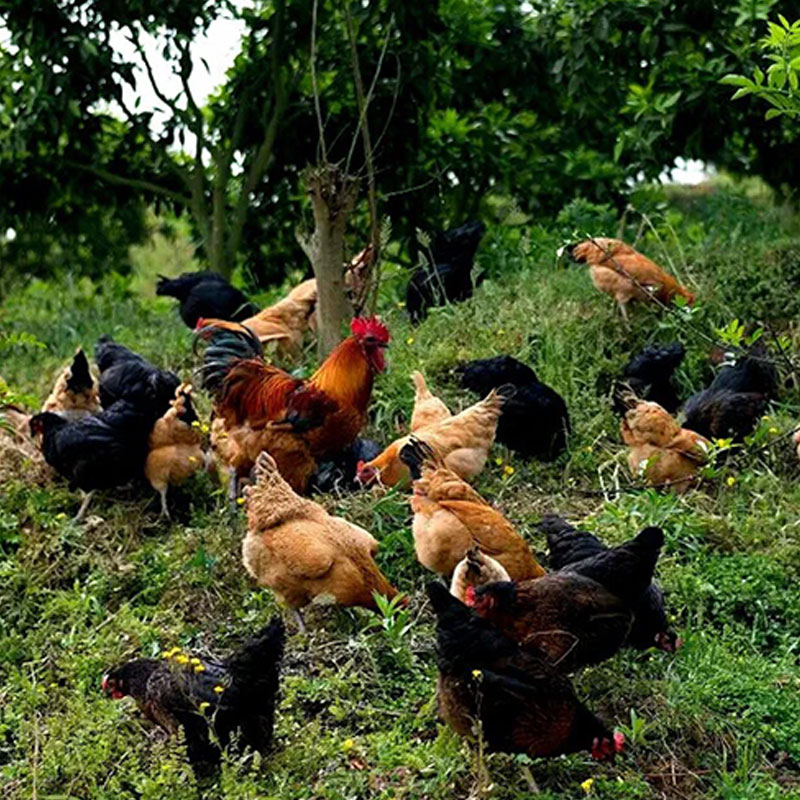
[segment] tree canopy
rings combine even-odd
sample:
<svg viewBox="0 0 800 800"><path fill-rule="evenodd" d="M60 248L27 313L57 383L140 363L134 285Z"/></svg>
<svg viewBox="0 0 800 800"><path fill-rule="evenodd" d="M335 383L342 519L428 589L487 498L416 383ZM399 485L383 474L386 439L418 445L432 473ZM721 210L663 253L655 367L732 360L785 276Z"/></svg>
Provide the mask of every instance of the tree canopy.
<svg viewBox="0 0 800 800"><path fill-rule="evenodd" d="M0 229L14 227L20 236L3 252L4 263L41 273L64 265L88 273L124 266L126 245L144 236L143 212L147 205L189 213L204 262L225 274L244 264L259 281L275 280L302 261L294 231L311 209L301 187L301 172L320 157L320 120L327 159L363 176L365 160L354 76L352 42L368 96L367 124L373 140L379 213L390 218L395 235L409 243L416 228L429 230L488 213L491 198L511 198L525 213L549 217L576 196L623 205L632 178L657 176L679 157L699 158L736 171L759 173L774 186L797 183L796 126L791 117L767 127L757 104L733 103L722 79L727 73L751 73L761 57L755 35L768 17L789 10L789 2L642 0L533 0L527 3L459 0L413 3L386 0L341 4L326 0L257 0L251 5L190 0L111 2L67 0L6 0L0 67L4 87L0 92ZM190 91L192 72L203 68L192 42L223 14L241 21L243 34L239 50L222 86L204 103ZM167 93L144 45L154 35L182 89ZM367 238L366 196L362 190L353 219L352 249L359 250ZM127 101L139 80L149 83L158 100L158 110Z"/></svg>

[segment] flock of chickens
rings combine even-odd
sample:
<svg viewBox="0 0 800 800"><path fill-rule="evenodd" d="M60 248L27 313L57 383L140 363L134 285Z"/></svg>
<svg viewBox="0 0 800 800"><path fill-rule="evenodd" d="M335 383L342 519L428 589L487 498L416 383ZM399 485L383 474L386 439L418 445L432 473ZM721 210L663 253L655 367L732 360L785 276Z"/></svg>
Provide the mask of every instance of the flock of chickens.
<svg viewBox="0 0 800 800"><path fill-rule="evenodd" d="M416 392L407 434L383 447L363 438L374 381L383 370L391 333L377 317L352 319L351 332L308 379L300 379L267 361L265 347L287 362L299 357L307 330L314 330L315 282L305 280L277 304L258 312L239 291L212 273L193 273L159 281L158 293L178 298L182 320L195 330L199 383L213 401L209 449L192 402L193 387L106 336L94 348L97 379L82 349L59 376L40 413L4 408L8 437L41 453L47 464L85 494L77 518L83 519L94 492L145 479L160 496L162 514L168 516L167 491L203 468L227 478L232 506L244 505L248 522L241 553L246 571L290 608L304 631L303 608L318 598L332 598L340 605L377 609L376 597L398 595L374 560L379 543L367 530L329 512L310 495L369 486L411 486L412 531L418 562L449 583L432 582L426 587L437 625L438 698L441 715L454 730L468 737L480 734L490 749L539 757L588 750L595 759L612 759L625 741L580 702L569 675L629 647L674 652L681 642L668 624L663 595L653 576L664 539L662 530L647 527L627 543L613 548L552 514L539 523L550 550L546 571L511 522L472 487L496 440L523 456L551 461L566 449L571 425L565 401L527 366L505 355L457 366L460 383L482 398L456 415L430 388L421 372L410 375ZM611 392L633 473L652 485L686 491L709 456L711 439L744 440L778 392L778 376L765 348L758 344L719 371L709 387L685 402L683 425L673 416L680 404L671 377L685 355L681 344L648 347L630 361ZM149 718L168 731L184 730L188 756L199 778L213 774L234 731L240 744L265 753L270 744L285 631L277 618L227 659L198 658L174 649L159 659L135 659L106 672L102 689L113 698L132 696ZM616 239L592 239L568 249L573 260L588 264L595 287L615 297L623 312L631 300L694 301L694 296L649 259ZM433 244L429 266L412 277L408 298L414 320L439 301L463 299L472 292L471 264L484 227L475 222L441 235ZM367 249L347 266L347 285L355 292L371 253Z"/></svg>

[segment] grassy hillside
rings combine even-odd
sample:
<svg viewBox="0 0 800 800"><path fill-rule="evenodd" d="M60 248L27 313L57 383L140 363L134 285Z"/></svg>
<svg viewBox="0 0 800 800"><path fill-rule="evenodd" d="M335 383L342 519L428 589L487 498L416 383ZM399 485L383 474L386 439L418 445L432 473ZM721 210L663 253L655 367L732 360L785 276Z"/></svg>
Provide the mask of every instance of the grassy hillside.
<svg viewBox="0 0 800 800"><path fill-rule="evenodd" d="M497 225L480 248L480 263L488 278L471 302L437 311L413 330L399 305L402 275L390 275L381 310L393 333L389 370L375 387L370 435L386 443L405 426L413 395L407 374L420 367L437 393L458 409L474 401L455 385L450 369L460 360L506 352L523 359L566 398L574 428L568 451L554 464L525 463L497 445L477 487L512 518L540 554L545 545L532 526L545 511L561 511L614 543L650 524L662 525L668 538L659 574L684 645L677 655L625 652L580 676L577 687L591 707L627 734L630 748L614 765L599 767L584 755L541 762L498 754L489 757L490 797L505 800L530 796L523 768L529 769L545 798L718 798L728 800L800 797L800 531L800 488L794 446L786 439L725 469L703 489L680 497L648 491L613 491L629 483L618 427L607 400L608 386L632 353L648 342L682 340L689 352L678 378L685 396L708 383L710 340L735 318L748 325L770 320L796 353L800 299L800 218L739 186L699 192L643 193L636 203L649 214L628 213L624 235L632 240L642 225L643 249L696 288L699 302L690 315L637 308L626 328L611 301L594 290L584 269L556 265L555 249L576 232L616 233L618 222L608 210L574 203L553 227ZM164 741L126 702L112 703L98 689L103 668L133 654L154 655L173 646L224 651L277 611L271 592L254 587L239 561L244 520L230 518L221 491L203 476L172 495L173 524L159 523L157 497L120 491L97 498L89 525L70 523L79 499L62 484L35 486L23 470L0 486L0 775L4 798L183 798L195 793L180 741ZM429 575L415 561L407 504L402 491L325 499L329 507L371 530L381 541L380 564L390 579L412 598L410 632L393 636L371 626L368 612L318 608L309 611L309 635L289 637L273 755L261 763L253 756L227 760L219 787L208 798L463 798L475 788L472 751L436 720L431 616L421 590ZM100 286L83 280L33 284L8 298L0 313L0 373L16 391L42 398L55 372L80 342L88 347L105 331L158 363L191 375L191 336L168 301L133 293L127 281L111 276ZM796 376L787 372L782 401L763 422L756 437L766 443L794 427L798 417ZM42 345L14 341L19 332L31 332Z"/></svg>

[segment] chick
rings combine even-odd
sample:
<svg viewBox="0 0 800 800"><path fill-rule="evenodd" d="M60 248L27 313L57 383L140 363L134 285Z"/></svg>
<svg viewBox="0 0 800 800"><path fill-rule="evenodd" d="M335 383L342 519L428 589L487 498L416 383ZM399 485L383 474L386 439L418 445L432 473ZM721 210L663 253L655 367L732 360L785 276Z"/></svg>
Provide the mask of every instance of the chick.
<svg viewBox="0 0 800 800"><path fill-rule="evenodd" d="M168 487L178 485L189 479L192 475L205 465L206 457L202 447L202 439L194 424L198 419L191 401L192 385L182 383L178 388L167 412L157 420L149 436L149 451L145 465L145 476L155 491L159 493L161 501L161 516L169 518L167 499Z"/></svg>
<svg viewBox="0 0 800 800"><path fill-rule="evenodd" d="M274 460L266 451L257 458L255 470L257 484L244 489L247 500L248 532L243 541L243 559L246 569L259 583L272 589L295 613L301 630L306 630L299 610L320 596L332 596L341 605L376 609L375 593L391 598L398 593L381 572L374 560L378 547L376 539L364 529L341 518L332 516L320 505L296 494L281 476Z"/></svg>

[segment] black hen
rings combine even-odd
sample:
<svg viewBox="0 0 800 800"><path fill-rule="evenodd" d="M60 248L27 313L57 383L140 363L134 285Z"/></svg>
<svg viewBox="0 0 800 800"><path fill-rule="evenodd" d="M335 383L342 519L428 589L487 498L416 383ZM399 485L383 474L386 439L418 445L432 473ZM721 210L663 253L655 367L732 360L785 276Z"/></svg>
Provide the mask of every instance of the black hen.
<svg viewBox="0 0 800 800"><path fill-rule="evenodd" d="M363 487L357 480L358 465L362 462L370 462L381 453L383 448L372 440L359 437L346 449L332 458L319 463L316 474L311 478L310 491L318 493L336 493L358 491Z"/></svg>
<svg viewBox="0 0 800 800"><path fill-rule="evenodd" d="M126 400L151 419L152 423L166 413L180 383L179 377L173 372L159 369L141 356L106 335L101 337L95 347L95 360L100 372L98 391L102 408L108 408L120 400Z"/></svg>
<svg viewBox="0 0 800 800"><path fill-rule="evenodd" d="M272 739L275 705L284 641L284 627L281 621L274 620L256 635L249 639L227 659L191 658L177 650L169 651L162 660L136 659L112 668L103 677L102 688L113 700L131 695L145 716L171 734L182 728L186 739L187 755L197 778L213 776L219 767L220 751L216 741L224 748L228 746L232 733L241 732L241 744L266 755ZM212 730L216 738L214 742L210 736Z"/></svg>
<svg viewBox="0 0 800 800"><path fill-rule="evenodd" d="M629 361L625 368L622 376L616 383L614 389L614 407L618 413L623 414L629 409L622 399L622 395L630 390L640 399L657 403L673 415L681 403L672 381L673 375L685 357L685 349L681 343L674 343L667 346L649 345Z"/></svg>
<svg viewBox="0 0 800 800"><path fill-rule="evenodd" d="M474 289L472 270L475 254L486 229L484 223L473 221L437 235L429 251L425 253L429 263L418 268L411 277L406 292L406 306L413 322L418 322L426 316L428 308L451 302L463 301L472 296Z"/></svg>
<svg viewBox="0 0 800 800"><path fill-rule="evenodd" d="M194 329L199 318L209 318L240 322L258 313L259 309L249 301L245 295L217 273L206 271L185 273L172 280L160 275L156 288L156 294L174 297L180 302L180 316L187 326Z"/></svg>
<svg viewBox="0 0 800 800"><path fill-rule="evenodd" d="M142 476L148 449L148 437L153 424L152 418L127 400L120 400L97 414L70 421L52 412L44 412L31 418L30 429L33 436L41 438L41 449L48 464L69 481L71 486L86 493L76 519L82 519L94 491L123 485Z"/></svg>
<svg viewBox="0 0 800 800"><path fill-rule="evenodd" d="M549 552L549 565L552 570L566 571L584 574L581 566L599 554L608 552L610 548L591 533L576 529L559 515L546 515L539 524L539 530L546 535ZM625 644L638 650L654 647L674 653L679 645L678 635L668 625L663 593L657 582L652 582L642 596L630 605L635 618Z"/></svg>
<svg viewBox="0 0 800 800"><path fill-rule="evenodd" d="M506 400L497 427L496 440L525 457L532 457L545 461L553 460L566 448L567 436L571 428L566 402L555 390L539 381L533 369L510 356L503 355L473 361L456 368L463 386L483 397L493 389L505 385L513 386L514 390Z"/></svg>
<svg viewBox="0 0 800 800"><path fill-rule="evenodd" d="M437 583L429 583L427 589L437 619L437 663L440 673L438 691L440 712L445 720L456 732L466 735L473 734L475 721L480 723L482 736L491 750L512 753L525 753L531 757L553 756L589 749L595 759L610 759L624 747L622 734L612 734L608 727L579 701L568 678L556 670L542 654L530 649L525 650L450 594L446 587Z"/></svg>
<svg viewBox="0 0 800 800"><path fill-rule="evenodd" d="M610 548L605 547L601 550L578 561L572 563L564 570L590 578L630 605L638 601L652 582L655 568L664 540L663 530L656 527L646 527L634 538L618 546ZM556 525L551 516L550 531ZM588 547L585 539L583 547Z"/></svg>
<svg viewBox="0 0 800 800"><path fill-rule="evenodd" d="M776 397L778 389L778 374L764 345L758 342L734 364L723 366L709 387L691 397L686 403L684 427L694 431L708 438L730 438L737 442L742 442L746 436L752 433L771 399Z"/></svg>

